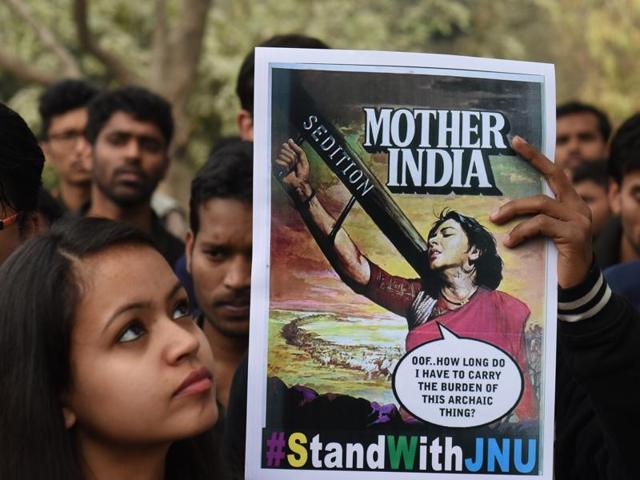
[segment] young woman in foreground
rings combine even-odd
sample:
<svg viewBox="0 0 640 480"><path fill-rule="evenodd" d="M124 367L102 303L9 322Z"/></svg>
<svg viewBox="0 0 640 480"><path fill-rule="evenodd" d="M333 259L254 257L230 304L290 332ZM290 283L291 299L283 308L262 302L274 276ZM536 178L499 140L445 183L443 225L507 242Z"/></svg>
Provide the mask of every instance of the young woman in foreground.
<svg viewBox="0 0 640 480"><path fill-rule="evenodd" d="M168 264L143 234L119 223L96 219L85 219L53 229L51 233L28 242L0 268L0 474L3 480L26 479L100 480L105 479L217 479L216 447L210 431L218 416L215 395L212 354L204 336L192 318L186 295Z"/></svg>

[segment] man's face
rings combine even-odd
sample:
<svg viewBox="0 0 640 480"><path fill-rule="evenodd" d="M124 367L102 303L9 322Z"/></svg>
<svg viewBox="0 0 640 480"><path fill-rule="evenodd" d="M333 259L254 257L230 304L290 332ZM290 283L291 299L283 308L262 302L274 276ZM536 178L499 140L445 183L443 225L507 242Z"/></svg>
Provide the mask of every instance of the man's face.
<svg viewBox="0 0 640 480"><path fill-rule="evenodd" d="M601 162L606 159L607 151L607 145L599 130L597 117L593 113L585 112L566 115L561 117L557 120L556 129L557 134L555 156L556 163L563 168L573 168L585 162Z"/></svg>
<svg viewBox="0 0 640 480"><path fill-rule="evenodd" d="M125 112L115 112L99 133L93 146L93 158L94 180L99 191L120 207L134 206L148 202L157 185L164 176L168 166L167 145L159 128L153 123L137 120Z"/></svg>
<svg viewBox="0 0 640 480"><path fill-rule="evenodd" d="M592 214L592 224L591 228L593 236L597 236L605 224L611 217L611 211L609 205L608 193L606 189L592 180L585 180L573 185L575 190L589 207Z"/></svg>
<svg viewBox="0 0 640 480"><path fill-rule="evenodd" d="M186 248L188 269L192 276L196 299L207 320L221 333L228 336L247 336L249 328L249 317L252 247L252 209L250 203L234 199L213 198L200 205L198 212L200 223L200 228L195 237L191 231L187 236Z"/></svg>
<svg viewBox="0 0 640 480"><path fill-rule="evenodd" d="M627 244L637 257L640 257L640 169L626 174L623 178L620 186L612 183L611 190L611 206L614 214L619 215L621 219L623 231L623 242Z"/></svg>
<svg viewBox="0 0 640 480"><path fill-rule="evenodd" d="M50 123L47 133L47 139L41 145L48 161L54 166L62 183L88 186L91 181L91 151L90 146L86 140L84 134L87 122L87 108L81 107L53 117Z"/></svg>

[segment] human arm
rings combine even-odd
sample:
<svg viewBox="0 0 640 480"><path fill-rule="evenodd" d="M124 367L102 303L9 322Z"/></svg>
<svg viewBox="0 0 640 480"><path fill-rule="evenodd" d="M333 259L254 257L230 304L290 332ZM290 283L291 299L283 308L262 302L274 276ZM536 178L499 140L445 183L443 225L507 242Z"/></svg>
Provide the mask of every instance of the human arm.
<svg viewBox="0 0 640 480"><path fill-rule="evenodd" d="M560 396L556 395L561 416L557 418L556 435L567 437L571 442L570 450L598 453L599 459L597 468L606 469L607 473L597 478L617 479L636 478L636 455L637 433L640 428L640 417L638 410L640 399L640 317L630 304L610 291L599 270L594 262L585 281L570 290L559 289L560 303L558 333L558 381L567 382L568 386L559 384ZM576 406L565 405L565 399L576 397L579 387L586 393ZM566 392L571 384L572 376L576 385L569 396ZM589 404L592 410L591 417L585 409L584 404Z"/></svg>
<svg viewBox="0 0 640 480"><path fill-rule="evenodd" d="M566 367L585 392L585 397L559 396L556 408L566 412L584 412L586 418L592 414L591 424L581 417L576 428L581 429L573 438L582 439L590 433L599 440L574 456L571 461L573 472L581 463L592 465L594 448L606 456L607 462L621 474L602 478L631 478L631 472L635 470L635 448L640 421L638 410L640 397L640 320L629 305L611 293L593 259L590 230L590 212L561 170L517 136L512 143L514 149L545 177L557 198L535 196L508 202L490 217L495 223L503 224L522 215L532 216L514 226L504 244L513 249L531 237L545 236L553 240L558 250L559 318L559 338L558 349L563 358L560 367ZM561 418L556 426L557 439L561 438L569 418ZM566 478L561 470L557 470L557 477ZM556 392L563 390L565 384L559 384ZM571 445L567 452L573 452Z"/></svg>
<svg viewBox="0 0 640 480"><path fill-rule="evenodd" d="M356 289L361 289L369 283L371 272L368 260L361 252L343 228L339 229L332 240L330 235L336 223L335 219L324 207L311 186L309 179L310 171L309 162L303 149L290 139L282 146L274 163L282 185L292 199L295 206L309 230L334 269L347 284Z"/></svg>

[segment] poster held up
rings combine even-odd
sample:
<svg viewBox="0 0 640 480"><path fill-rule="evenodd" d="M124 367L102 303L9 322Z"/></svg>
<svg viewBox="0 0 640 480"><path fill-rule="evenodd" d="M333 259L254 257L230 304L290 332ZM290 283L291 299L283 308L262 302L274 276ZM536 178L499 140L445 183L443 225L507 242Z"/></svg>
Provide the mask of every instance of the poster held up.
<svg viewBox="0 0 640 480"><path fill-rule="evenodd" d="M281 49L256 49L255 93L254 244L249 389L246 478L255 479L320 478L337 471L341 478L417 478L426 472L435 478L552 478L556 300L555 249L541 239L509 251L500 242L512 226L495 226L488 216L507 200L549 192L541 177L509 148L512 136L520 134L549 157L554 145L555 106L553 67L543 64L421 54Z"/></svg>

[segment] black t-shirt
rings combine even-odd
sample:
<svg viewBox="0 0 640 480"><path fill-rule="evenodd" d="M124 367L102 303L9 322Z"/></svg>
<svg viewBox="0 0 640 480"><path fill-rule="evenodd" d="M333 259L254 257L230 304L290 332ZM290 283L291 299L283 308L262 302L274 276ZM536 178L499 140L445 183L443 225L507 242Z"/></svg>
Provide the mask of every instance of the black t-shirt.
<svg viewBox="0 0 640 480"><path fill-rule="evenodd" d="M180 240L165 229L155 212L151 209L151 231L150 236L157 248L173 269L178 259L184 254L185 250L184 242ZM77 212L77 217L85 217L91 206L90 202L86 202Z"/></svg>

